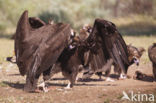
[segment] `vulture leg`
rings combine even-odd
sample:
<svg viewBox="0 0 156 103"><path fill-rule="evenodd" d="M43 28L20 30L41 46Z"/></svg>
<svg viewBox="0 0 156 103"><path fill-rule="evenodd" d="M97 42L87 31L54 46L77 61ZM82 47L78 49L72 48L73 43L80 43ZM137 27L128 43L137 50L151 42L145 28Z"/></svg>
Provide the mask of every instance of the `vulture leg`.
<svg viewBox="0 0 156 103"><path fill-rule="evenodd" d="M70 76L72 77L68 80L70 81L66 87L64 88L67 89L71 89L73 86L76 80L77 74L73 74L73 76Z"/></svg>
<svg viewBox="0 0 156 103"><path fill-rule="evenodd" d="M71 89L71 82L69 80L68 85L63 89Z"/></svg>
<svg viewBox="0 0 156 103"><path fill-rule="evenodd" d="M49 69L43 72L43 79L44 81L40 83L37 87L44 91L44 92L48 92L48 85L46 83L51 77L50 73L51 75L50 71L51 73L51 69L53 69L53 68L55 64L54 64L52 68L50 65Z"/></svg>
<svg viewBox="0 0 156 103"><path fill-rule="evenodd" d="M123 74L120 74L120 75L119 79L122 80L127 78L127 76Z"/></svg>
<svg viewBox="0 0 156 103"><path fill-rule="evenodd" d="M48 92L49 90L47 84L46 86L46 81L43 81L42 83L38 85L38 88L40 88L44 91L42 92Z"/></svg>
<svg viewBox="0 0 156 103"><path fill-rule="evenodd" d="M98 75L100 81L101 79L102 81L102 72L97 72L96 75Z"/></svg>
<svg viewBox="0 0 156 103"><path fill-rule="evenodd" d="M60 65L60 64L58 63L54 64L51 68L51 65L49 69L43 72L43 79L44 81L39 84L38 86L40 89L41 87L44 92L48 92L48 84L45 83L49 80L50 80L53 75L61 71Z"/></svg>
<svg viewBox="0 0 156 103"><path fill-rule="evenodd" d="M106 81L110 82L114 82L115 81L108 76L110 76L111 68L109 69L105 72L106 77Z"/></svg>
<svg viewBox="0 0 156 103"><path fill-rule="evenodd" d="M78 71L74 71L76 72L70 73L68 75L65 73L63 73L65 77L67 77L69 81L68 85L64 88L67 89L71 89L73 86L76 80L76 79L78 72ZM76 67L72 67L75 69L76 70Z"/></svg>

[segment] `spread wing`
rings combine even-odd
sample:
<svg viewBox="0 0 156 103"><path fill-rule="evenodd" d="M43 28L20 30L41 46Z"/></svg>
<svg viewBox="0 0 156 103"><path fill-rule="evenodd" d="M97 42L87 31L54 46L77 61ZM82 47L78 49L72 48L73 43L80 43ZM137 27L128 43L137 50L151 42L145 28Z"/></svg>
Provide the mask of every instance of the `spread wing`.
<svg viewBox="0 0 156 103"><path fill-rule="evenodd" d="M33 28L30 22L28 21L30 20L28 17L28 11L25 11L22 15L18 23L16 32L15 41L15 51L17 64L19 68L21 75L25 75L29 69L30 71L30 75L33 76L37 74L39 75L44 71L47 69L56 62L57 59L67 44L70 37L70 27L69 25L60 23L61 24L49 25L49 24L41 26L42 27L37 28Z"/></svg>
<svg viewBox="0 0 156 103"><path fill-rule="evenodd" d="M105 58L105 54L104 56L103 50L104 49L100 48L96 51L98 52L95 54L91 52L90 53L91 58L90 56L91 61L90 59L90 65L93 71L97 71L98 69L102 69L106 63L107 60Z"/></svg>
<svg viewBox="0 0 156 103"><path fill-rule="evenodd" d="M24 62L22 58L22 57L27 55L31 53L23 53L27 50L27 46L28 46L26 42L25 41L26 38L29 37L30 33L30 25L28 21L28 11L25 11L20 18L18 22L18 23L15 36L15 49L16 61L20 71L21 75L24 75L26 72L27 71L24 67Z"/></svg>
<svg viewBox="0 0 156 103"><path fill-rule="evenodd" d="M102 49L103 51L104 57L103 61L107 62L108 59L112 58L115 64L119 65L120 68L125 72L126 72L127 66L128 64L129 66L128 57L127 48L126 44L123 39L119 32L117 31L116 26L112 23L108 21L101 19L96 19L94 23L94 25L91 33L88 39L88 41L92 47L93 49L93 51L97 51L98 49ZM98 55L100 54L96 53L94 54Z"/></svg>

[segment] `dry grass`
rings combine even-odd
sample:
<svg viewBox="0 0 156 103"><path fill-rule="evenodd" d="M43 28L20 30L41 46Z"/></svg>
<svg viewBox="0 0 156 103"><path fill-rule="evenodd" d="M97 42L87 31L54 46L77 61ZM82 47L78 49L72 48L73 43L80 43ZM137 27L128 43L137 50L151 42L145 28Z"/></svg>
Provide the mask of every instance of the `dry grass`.
<svg viewBox="0 0 156 103"><path fill-rule="evenodd" d="M9 39L0 38L0 64L5 61L6 57L11 56L12 56L14 52L13 53L14 49L14 41Z"/></svg>
<svg viewBox="0 0 156 103"><path fill-rule="evenodd" d="M14 41L9 39L2 39L1 37L0 42L0 49L1 47L0 54L0 63L3 63L3 67L5 67L2 71L2 73L0 70L0 92L1 90L0 97L0 103L55 103L79 103L81 102L86 103L90 103L90 101L93 103L132 103L128 101L121 101L122 94L122 90L132 89L136 90L141 87L140 91L146 89L147 89L147 91L153 91L151 92L155 94L155 90L154 92L153 89L155 86L155 84L149 82L145 82L137 81L129 79L124 81L117 81L113 83L100 81L84 83L78 82L78 84L80 85L74 86L73 90L66 91L62 91L56 90L67 84L67 80L57 80L49 81L49 85L50 83L52 89L47 93L27 93L23 92L23 86L25 83L25 77L21 77L20 75L15 75L19 73L17 68L16 67L11 67L11 68L6 65L5 59L7 56L11 56L13 55L14 45ZM147 50L148 46L152 44L156 40L156 36L123 36L127 44L131 43L135 46L139 47L141 46L145 48ZM147 51L146 51L141 60L142 63L149 63L148 54L147 56ZM147 66L141 69L143 70L147 70L149 66L144 65L142 66ZM59 74L54 77L56 78L60 78L62 74ZM136 70L137 68L132 67L135 68L130 70ZM148 90L149 88L152 90Z"/></svg>
<svg viewBox="0 0 156 103"><path fill-rule="evenodd" d="M132 44L134 46L139 47L143 47L147 50L146 51L143 55L141 59L142 63L146 63L149 62L148 55L148 47L154 43L155 41L156 43L156 36L124 36L124 40L125 40L127 44Z"/></svg>
<svg viewBox="0 0 156 103"><path fill-rule="evenodd" d="M143 63L145 63L149 62L147 50L149 46L154 42L156 42L156 36L124 36L124 40L125 40L127 44L131 44L137 47L144 47L146 50L146 51L142 58ZM0 49L1 47L0 52L0 64L4 62L5 61L6 57L11 56L13 55L14 51L14 41L9 39L0 38Z"/></svg>

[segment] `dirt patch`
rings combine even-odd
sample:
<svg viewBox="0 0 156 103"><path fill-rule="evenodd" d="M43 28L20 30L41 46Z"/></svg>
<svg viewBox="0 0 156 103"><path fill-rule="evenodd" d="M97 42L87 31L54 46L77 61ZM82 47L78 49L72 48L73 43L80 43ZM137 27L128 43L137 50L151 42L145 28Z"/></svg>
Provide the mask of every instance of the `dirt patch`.
<svg viewBox="0 0 156 103"><path fill-rule="evenodd" d="M115 82L107 82L103 80L98 80L98 77L95 75L87 82L78 81L74 87L73 89L69 90L60 89L64 87L67 85L68 81L64 79L61 73L57 74L49 81L48 82L50 90L48 93L27 93L23 91L23 89L25 82L25 77L20 76L18 70L16 66L9 63L1 64L2 68L1 70L0 68L0 92L1 90L0 97L0 103L131 103L133 102L127 100L125 101L121 100L123 94L122 92L124 91L128 93L132 91L136 93L150 93L155 95L156 93L156 82L153 82L152 71L152 67L150 63L146 64L142 64L138 67L137 68L134 64L129 68L128 75L133 76L136 70L138 70L148 75L147 76L147 77L142 80L135 80L132 78L124 80L118 80L114 78L114 74L110 75L115 79ZM78 77L81 77L82 73L80 73ZM41 76L40 81L42 81L42 77Z"/></svg>

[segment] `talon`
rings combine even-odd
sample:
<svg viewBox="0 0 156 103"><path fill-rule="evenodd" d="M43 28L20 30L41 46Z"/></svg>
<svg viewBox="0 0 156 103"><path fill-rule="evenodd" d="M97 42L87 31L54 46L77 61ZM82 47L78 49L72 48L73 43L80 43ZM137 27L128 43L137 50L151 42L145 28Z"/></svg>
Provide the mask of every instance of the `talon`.
<svg viewBox="0 0 156 103"><path fill-rule="evenodd" d="M127 76L122 74L120 74L119 80L123 80L127 78Z"/></svg>
<svg viewBox="0 0 156 103"><path fill-rule="evenodd" d="M71 87L71 83L67 83L69 84L63 89L73 89Z"/></svg>
<svg viewBox="0 0 156 103"><path fill-rule="evenodd" d="M41 90L44 92L48 92L49 91L48 86L46 86L45 82L43 82L36 87L40 88L38 89Z"/></svg>

